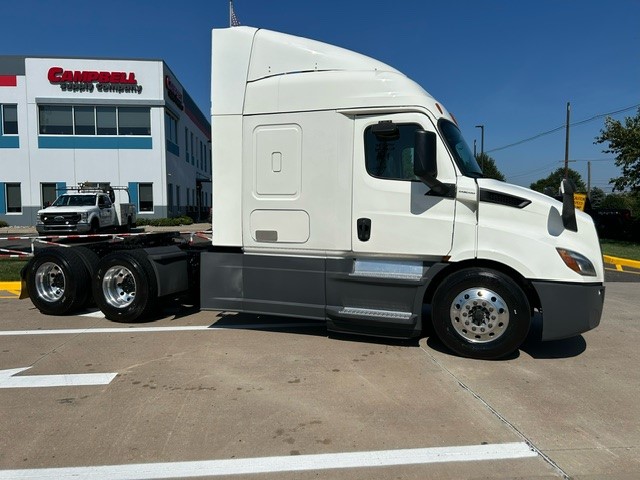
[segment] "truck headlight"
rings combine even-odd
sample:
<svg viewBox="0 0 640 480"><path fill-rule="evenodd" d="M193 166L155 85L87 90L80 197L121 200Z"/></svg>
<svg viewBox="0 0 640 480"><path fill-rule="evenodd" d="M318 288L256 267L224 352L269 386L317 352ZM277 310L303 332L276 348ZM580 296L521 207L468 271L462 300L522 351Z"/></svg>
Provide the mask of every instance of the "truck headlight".
<svg viewBox="0 0 640 480"><path fill-rule="evenodd" d="M37 212L36 219L36 220L38 224L42 224L43 222L42 218L42 214L38 213Z"/></svg>
<svg viewBox="0 0 640 480"><path fill-rule="evenodd" d="M81 212L83 213L80 213L80 222L83 223L87 223L87 215L89 215L85 212Z"/></svg>
<svg viewBox="0 0 640 480"><path fill-rule="evenodd" d="M595 268L591 261L584 256L576 252L561 248L556 248L558 253L568 268L583 276L596 276Z"/></svg>

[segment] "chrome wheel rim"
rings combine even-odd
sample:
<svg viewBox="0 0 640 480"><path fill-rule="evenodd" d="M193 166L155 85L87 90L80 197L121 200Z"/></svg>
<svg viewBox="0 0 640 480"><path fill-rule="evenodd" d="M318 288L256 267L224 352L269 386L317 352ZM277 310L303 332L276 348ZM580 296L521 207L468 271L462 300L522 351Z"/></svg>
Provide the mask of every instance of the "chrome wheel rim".
<svg viewBox="0 0 640 480"><path fill-rule="evenodd" d="M40 298L48 302L54 302L59 300L64 296L66 281L64 273L58 264L51 262L45 262L38 267L35 274L35 284L38 296Z"/></svg>
<svg viewBox="0 0 640 480"><path fill-rule="evenodd" d="M501 296L491 290L483 288L470 288L457 295L450 307L450 321L455 331L466 340L472 343L485 343L494 341L504 335L509 323L509 310L507 304Z"/></svg>
<svg viewBox="0 0 640 480"><path fill-rule="evenodd" d="M136 293L136 282L132 271L125 267L121 266L115 266L108 269L105 274L102 281L102 288L105 301L111 306L115 308L125 308L132 304L135 299Z"/></svg>

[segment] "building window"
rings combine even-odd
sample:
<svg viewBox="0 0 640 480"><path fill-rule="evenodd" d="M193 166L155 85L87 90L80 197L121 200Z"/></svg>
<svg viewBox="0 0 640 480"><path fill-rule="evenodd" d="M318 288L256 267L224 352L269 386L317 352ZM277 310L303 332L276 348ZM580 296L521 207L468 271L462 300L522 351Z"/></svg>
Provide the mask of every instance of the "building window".
<svg viewBox="0 0 640 480"><path fill-rule="evenodd" d="M48 134L73 135L73 116L72 107L68 106L62 106L44 105L39 107L40 134Z"/></svg>
<svg viewBox="0 0 640 480"><path fill-rule="evenodd" d="M178 143L178 120L172 115L165 111L165 130L166 140L167 140L177 145Z"/></svg>
<svg viewBox="0 0 640 480"><path fill-rule="evenodd" d="M41 183L41 197L43 206L47 206L51 204L56 200L57 196L57 183Z"/></svg>
<svg viewBox="0 0 640 480"><path fill-rule="evenodd" d="M150 108L144 107L120 107L118 110L118 135L151 135L150 122Z"/></svg>
<svg viewBox="0 0 640 480"><path fill-rule="evenodd" d="M95 111L94 107L82 107L76 106L74 108L75 130L75 135L95 135L96 133Z"/></svg>
<svg viewBox="0 0 640 480"><path fill-rule="evenodd" d="M181 204L180 187L179 185L176 185L176 207L179 214L180 212Z"/></svg>
<svg viewBox="0 0 640 480"><path fill-rule="evenodd" d="M168 183L167 197L167 201L169 213L173 213L173 185L172 183Z"/></svg>
<svg viewBox="0 0 640 480"><path fill-rule="evenodd" d="M20 183L5 183L6 205L6 213L22 213L21 196L21 192Z"/></svg>
<svg viewBox="0 0 640 480"><path fill-rule="evenodd" d="M151 134L150 123L150 107L110 107L39 105L39 132L43 135L128 135L148 136Z"/></svg>
<svg viewBox="0 0 640 480"><path fill-rule="evenodd" d="M194 136L192 131L190 135L191 140L190 145L191 143L191 164L194 165L195 163L195 157L194 140Z"/></svg>
<svg viewBox="0 0 640 480"><path fill-rule="evenodd" d="M17 105L0 105L0 134L7 135L18 135L17 110Z"/></svg>
<svg viewBox="0 0 640 480"><path fill-rule="evenodd" d="M189 146L189 139L188 130L189 129L185 128L185 143L186 159L185 157L187 164L189 161L189 157L190 153Z"/></svg>
<svg viewBox="0 0 640 480"><path fill-rule="evenodd" d="M140 183L138 187L139 197L139 208L141 212L153 212L153 194L152 183Z"/></svg>
<svg viewBox="0 0 640 480"><path fill-rule="evenodd" d="M117 135L116 107L96 107L97 131L97 135Z"/></svg>

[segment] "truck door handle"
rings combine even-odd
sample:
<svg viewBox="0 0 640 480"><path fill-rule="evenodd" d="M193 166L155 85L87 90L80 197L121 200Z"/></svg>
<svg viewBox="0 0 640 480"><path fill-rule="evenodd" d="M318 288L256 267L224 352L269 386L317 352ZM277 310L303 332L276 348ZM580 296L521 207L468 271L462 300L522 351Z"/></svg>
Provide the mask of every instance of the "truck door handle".
<svg viewBox="0 0 640 480"><path fill-rule="evenodd" d="M368 218L361 218L357 220L357 231L359 240L365 242L370 239L371 231L371 220Z"/></svg>

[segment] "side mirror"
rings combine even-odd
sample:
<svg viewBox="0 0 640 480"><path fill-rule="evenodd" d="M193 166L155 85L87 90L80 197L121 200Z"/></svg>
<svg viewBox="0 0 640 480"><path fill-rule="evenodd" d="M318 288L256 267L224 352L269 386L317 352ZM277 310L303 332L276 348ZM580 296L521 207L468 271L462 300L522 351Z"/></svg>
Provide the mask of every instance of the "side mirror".
<svg viewBox="0 0 640 480"><path fill-rule="evenodd" d="M428 177L437 178L437 159L436 150L437 138L435 132L429 132L422 130L418 130L415 134L414 163L414 174L419 178Z"/></svg>
<svg viewBox="0 0 640 480"><path fill-rule="evenodd" d="M573 183L570 179L566 178L562 180L561 187L563 207L562 212L562 219L564 227L568 230L578 232L576 215L575 211L574 194L575 189Z"/></svg>
<svg viewBox="0 0 640 480"><path fill-rule="evenodd" d="M414 145L414 174L426 185L432 190L427 195L436 195L446 197L451 197L455 196L455 186L440 182L437 178L437 136L435 132L430 132L422 130L417 130L415 134Z"/></svg>

